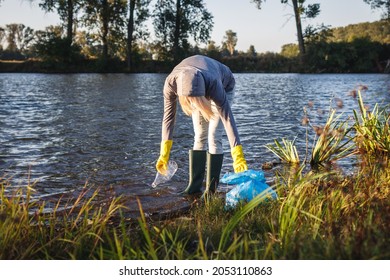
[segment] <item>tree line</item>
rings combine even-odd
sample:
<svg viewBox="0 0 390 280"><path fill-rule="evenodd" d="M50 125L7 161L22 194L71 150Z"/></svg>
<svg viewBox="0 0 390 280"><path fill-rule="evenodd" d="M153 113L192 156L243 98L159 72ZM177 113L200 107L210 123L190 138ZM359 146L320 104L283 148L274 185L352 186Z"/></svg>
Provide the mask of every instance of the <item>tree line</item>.
<svg viewBox="0 0 390 280"><path fill-rule="evenodd" d="M368 72L385 71L389 56L389 22L389 0L362 0L375 9L383 9L383 20L373 23L367 23L365 27L349 27L348 33L341 28L332 29L324 24L319 26L303 25L306 21L317 16L320 12L320 4L306 4L306 0L280 0L281 4L290 5L296 22L298 44L284 45L280 53L268 53L258 54L253 45L245 52L237 52L235 48L238 38L237 34L232 30L227 30L220 47L209 38L214 24L212 15L205 6L203 0L28 0L32 2L38 2L40 8L47 12L57 12L62 23L58 26L49 26L44 30L34 30L22 24L11 23L0 28L0 60L20 60L39 61L41 68L64 71L168 71L173 65L186 56L199 53L207 55L223 61L236 71L293 72ZM251 0L257 8L266 9L265 0ZM150 41L150 21L156 38ZM351 34L347 37L341 35L345 33ZM207 46L201 48L201 43Z"/></svg>

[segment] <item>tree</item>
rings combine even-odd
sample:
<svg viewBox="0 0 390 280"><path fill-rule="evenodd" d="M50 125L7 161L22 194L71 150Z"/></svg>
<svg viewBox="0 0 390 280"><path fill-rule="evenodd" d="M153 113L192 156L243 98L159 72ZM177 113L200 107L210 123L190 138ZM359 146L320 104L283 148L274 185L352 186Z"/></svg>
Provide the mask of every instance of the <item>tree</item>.
<svg viewBox="0 0 390 280"><path fill-rule="evenodd" d="M306 6L304 5L307 0L280 0L282 4L288 4L291 2L293 8L296 26L297 32L297 36L300 54L302 57L305 53L305 48L304 35L302 27L302 18L304 17L309 18L313 18L317 16L320 12L320 4L309 4ZM262 4L266 0L250 0L256 4L258 9L260 9Z"/></svg>
<svg viewBox="0 0 390 280"><path fill-rule="evenodd" d="M238 40L237 35L237 33L232 31L233 30L227 30L224 37L223 46L225 48L230 52L228 53L232 56L234 54L235 48L236 45Z"/></svg>
<svg viewBox="0 0 390 280"><path fill-rule="evenodd" d="M220 49L216 44L216 42L212 40L209 40L205 51L206 55L215 59L220 59L221 54Z"/></svg>
<svg viewBox="0 0 390 280"><path fill-rule="evenodd" d="M103 68L107 67L107 62L110 55L116 53L122 42L124 37L124 31L127 5L125 0L84 0L83 4L84 14L82 18L83 25L87 26L89 31L96 32L97 39L102 47L101 58Z"/></svg>
<svg viewBox="0 0 390 280"><path fill-rule="evenodd" d="M66 31L66 38L65 47L70 50L73 42L77 23L76 15L80 8L83 2L82 0L41 0L41 2L39 5L44 11L50 12L57 11L58 14L65 27ZM64 53L70 54L70 51ZM34 0L29 0L32 1Z"/></svg>
<svg viewBox="0 0 390 280"><path fill-rule="evenodd" d="M299 55L299 51L298 46L297 44L286 44L282 46L282 49L280 54L285 57L289 58L293 58L298 56Z"/></svg>
<svg viewBox="0 0 390 280"><path fill-rule="evenodd" d="M248 48L247 54L251 57L255 57L257 56L257 52L254 46L255 45L250 45L249 50Z"/></svg>
<svg viewBox="0 0 390 280"><path fill-rule="evenodd" d="M149 9L148 7L151 1L152 0L128 0L128 10L127 33L127 65L130 70L132 66L133 46L134 42L137 37L142 37L148 33L144 31L143 26L143 22L149 18Z"/></svg>
<svg viewBox="0 0 390 280"><path fill-rule="evenodd" d="M160 40L160 43L166 52L172 52L174 61L178 61L189 49L190 45L188 40L190 36L197 43L207 43L213 26L212 16L206 9L203 0L159 0L156 4L155 8L154 23L156 37Z"/></svg>
<svg viewBox="0 0 390 280"><path fill-rule="evenodd" d="M390 0L364 0L364 2L370 5L372 9L382 9L383 13L382 15L383 19L385 19L390 20Z"/></svg>
<svg viewBox="0 0 390 280"><path fill-rule="evenodd" d="M47 62L53 63L54 67L57 69L63 69L67 67L69 62L77 62L81 58L80 51L80 47L76 44L72 44L69 49L68 43L68 39L62 36L63 34L63 30L61 26L48 26L45 31L36 31L37 42L34 47L34 51L37 53L39 57L44 59Z"/></svg>
<svg viewBox="0 0 390 280"><path fill-rule="evenodd" d="M333 36L332 32L329 26L326 26L323 24L316 27L312 26L313 25L308 25L305 29L304 35L305 43L314 43L320 41L325 41L329 38Z"/></svg>
<svg viewBox="0 0 390 280"><path fill-rule="evenodd" d="M382 20L374 22L367 22L355 24L351 24L347 26L334 28L330 30L333 35L327 39L327 41L336 42L344 41L348 42L352 42L355 38L368 38L372 41L390 45L390 24L385 20Z"/></svg>
<svg viewBox="0 0 390 280"><path fill-rule="evenodd" d="M4 31L4 35L6 39L7 43L7 51L13 53L13 54L24 55L30 46L34 39L34 30L22 24L7 24Z"/></svg>
<svg viewBox="0 0 390 280"><path fill-rule="evenodd" d="M5 29L1 27L0 28L0 51L4 50L3 49L3 45L2 44L3 40L5 37Z"/></svg>

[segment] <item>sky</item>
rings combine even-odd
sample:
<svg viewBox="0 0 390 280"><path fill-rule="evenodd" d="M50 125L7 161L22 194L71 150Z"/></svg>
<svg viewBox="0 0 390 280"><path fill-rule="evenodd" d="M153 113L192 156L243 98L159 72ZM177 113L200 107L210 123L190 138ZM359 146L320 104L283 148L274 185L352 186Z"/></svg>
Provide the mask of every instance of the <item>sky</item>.
<svg viewBox="0 0 390 280"><path fill-rule="evenodd" d="M207 9L213 16L214 26L211 35L211 39L220 46L227 29L237 33L238 43L237 41L236 50L247 51L252 44L258 53L267 52L280 52L282 45L292 43L296 43L296 30L292 7L281 3L280 0L268 0L264 2L260 11L256 6L251 0L204 0ZM316 25L323 23L332 27L339 27L362 22L371 22L379 20L381 12L371 9L369 5L365 4L363 0L306 0L308 4L321 3L321 13L317 18L303 22L304 27L308 24ZM10 23L21 23L36 30L43 29L47 26L60 23L58 16L54 13L45 13L37 6L40 1L36 0L31 3L27 0L4 0L0 2L0 27Z"/></svg>

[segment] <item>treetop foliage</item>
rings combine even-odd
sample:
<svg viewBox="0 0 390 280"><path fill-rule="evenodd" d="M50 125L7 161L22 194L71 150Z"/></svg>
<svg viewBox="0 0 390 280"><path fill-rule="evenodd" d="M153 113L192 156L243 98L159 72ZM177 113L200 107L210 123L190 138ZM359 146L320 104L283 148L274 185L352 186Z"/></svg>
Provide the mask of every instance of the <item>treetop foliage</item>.
<svg viewBox="0 0 390 280"><path fill-rule="evenodd" d="M44 30L34 30L21 24L13 23L0 27L0 60L21 60L32 59L51 62L48 65L70 65L77 69L77 64L97 60L103 71L108 71L107 65L113 66L133 71L165 71L180 59L195 54L204 54L227 63L235 71L302 72L322 72L327 71L362 72L383 71L389 58L390 34L390 22L385 20L369 23L354 24L343 27L332 28L323 24L319 26L306 25L298 44L293 43L282 46L281 53L258 54L252 45L246 52L234 50L240 35L233 30L228 30L220 45L209 39L214 24L212 15L205 7L203 0L132 0L40 0L40 7L46 11L56 11L60 15L61 25L48 27ZM315 17L320 11L320 4L309 4L304 0L279 0L283 4L298 4L298 14L302 19ZM382 8L390 1L364 1ZM150 25L145 23L149 19L157 37L151 38L149 31ZM266 0L251 0L259 9ZM302 53L301 42L305 45L306 53ZM297 56L303 56L305 60L298 61ZM120 64L127 63L127 69ZM361 65L356 65L356 61L361 61ZM206 43L205 47L199 46Z"/></svg>

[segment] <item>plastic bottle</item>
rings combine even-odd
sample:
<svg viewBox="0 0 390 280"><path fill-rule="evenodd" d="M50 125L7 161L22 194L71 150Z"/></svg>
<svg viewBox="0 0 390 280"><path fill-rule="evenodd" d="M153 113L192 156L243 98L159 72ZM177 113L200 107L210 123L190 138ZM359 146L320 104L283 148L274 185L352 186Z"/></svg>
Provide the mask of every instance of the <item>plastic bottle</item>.
<svg viewBox="0 0 390 280"><path fill-rule="evenodd" d="M151 186L154 188L161 184L166 182L170 180L176 172L178 168L178 166L176 162L172 160L169 160L168 164L167 173L166 175L160 174L158 171L157 173L154 181Z"/></svg>

